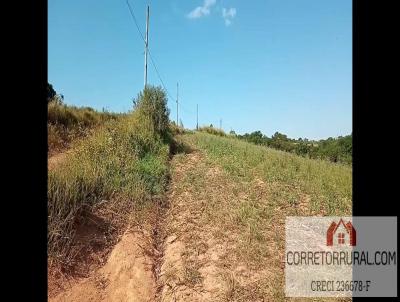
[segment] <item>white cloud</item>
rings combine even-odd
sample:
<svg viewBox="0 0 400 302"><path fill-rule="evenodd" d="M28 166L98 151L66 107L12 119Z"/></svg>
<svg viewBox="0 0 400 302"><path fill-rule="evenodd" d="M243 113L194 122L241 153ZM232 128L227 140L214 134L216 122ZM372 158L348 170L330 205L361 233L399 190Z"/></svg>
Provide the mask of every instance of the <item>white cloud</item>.
<svg viewBox="0 0 400 302"><path fill-rule="evenodd" d="M189 13L187 15L188 18L193 19L201 18L202 17L210 14L210 9L216 2L216 0L204 0L203 5L201 6L199 6L194 9Z"/></svg>
<svg viewBox="0 0 400 302"><path fill-rule="evenodd" d="M222 13L224 18L230 18L228 17L234 18L236 14L236 8L231 8L229 9L223 8Z"/></svg>
<svg viewBox="0 0 400 302"><path fill-rule="evenodd" d="M222 16L225 22L225 25L228 26L232 23L232 19L236 16L236 8L228 8L230 9L223 8L222 11Z"/></svg>
<svg viewBox="0 0 400 302"><path fill-rule="evenodd" d="M223 20L225 21L225 25L228 26L231 24L231 20L227 19Z"/></svg>
<svg viewBox="0 0 400 302"><path fill-rule="evenodd" d="M210 7L211 6L215 4L216 2L216 0L205 0L204 2L204 6Z"/></svg>

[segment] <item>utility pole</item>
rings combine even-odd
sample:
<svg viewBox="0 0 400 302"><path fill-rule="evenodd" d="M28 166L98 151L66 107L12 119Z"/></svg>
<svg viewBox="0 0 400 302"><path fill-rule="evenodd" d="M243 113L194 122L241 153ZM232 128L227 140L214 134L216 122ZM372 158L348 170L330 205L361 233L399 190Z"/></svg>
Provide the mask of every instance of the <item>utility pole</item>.
<svg viewBox="0 0 400 302"><path fill-rule="evenodd" d="M220 119L220 130L222 130L222 119Z"/></svg>
<svg viewBox="0 0 400 302"><path fill-rule="evenodd" d="M179 85L177 82L177 96L176 100L177 110L177 116L176 121L177 127L179 125L178 122L178 101L179 89Z"/></svg>
<svg viewBox="0 0 400 302"><path fill-rule="evenodd" d="M198 105L197 103L196 114L196 130L198 130Z"/></svg>
<svg viewBox="0 0 400 302"><path fill-rule="evenodd" d="M145 55L144 72L144 88L146 88L147 82L147 70L148 46L148 39L149 21L149 4L147 7L146 25L146 29L145 44Z"/></svg>

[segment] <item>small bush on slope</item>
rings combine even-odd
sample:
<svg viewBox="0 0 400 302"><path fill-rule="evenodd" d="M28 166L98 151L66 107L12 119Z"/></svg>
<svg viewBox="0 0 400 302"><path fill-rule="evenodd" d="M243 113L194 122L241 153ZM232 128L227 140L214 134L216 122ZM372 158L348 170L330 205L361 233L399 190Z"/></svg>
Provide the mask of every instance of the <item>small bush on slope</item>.
<svg viewBox="0 0 400 302"><path fill-rule="evenodd" d="M164 92L161 88L157 87L147 86L143 92L140 92L136 100L134 99L135 109L140 112L140 116L143 117L150 118L152 125L157 133L163 137L167 137L169 129L169 110L167 107L167 100Z"/></svg>

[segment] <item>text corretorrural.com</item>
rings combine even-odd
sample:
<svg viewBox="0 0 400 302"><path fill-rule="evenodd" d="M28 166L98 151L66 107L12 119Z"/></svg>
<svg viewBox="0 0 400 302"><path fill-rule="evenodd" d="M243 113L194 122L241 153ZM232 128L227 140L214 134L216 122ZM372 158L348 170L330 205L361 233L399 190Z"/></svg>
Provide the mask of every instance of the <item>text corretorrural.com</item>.
<svg viewBox="0 0 400 302"><path fill-rule="evenodd" d="M377 251L373 253L362 251L361 252L357 251L288 251L286 257L286 261L288 265L392 265L392 264L396 265L396 251Z"/></svg>

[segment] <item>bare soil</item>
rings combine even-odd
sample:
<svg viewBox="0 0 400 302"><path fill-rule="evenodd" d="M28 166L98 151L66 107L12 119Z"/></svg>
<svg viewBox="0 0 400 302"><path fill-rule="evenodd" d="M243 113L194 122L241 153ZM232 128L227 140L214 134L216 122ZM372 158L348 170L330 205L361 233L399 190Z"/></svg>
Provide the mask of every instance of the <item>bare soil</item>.
<svg viewBox="0 0 400 302"><path fill-rule="evenodd" d="M53 169L62 162L65 158L67 154L66 152L62 152L54 154L49 157L48 158L48 170L52 170Z"/></svg>
<svg viewBox="0 0 400 302"><path fill-rule="evenodd" d="M54 297L50 298L49 301L134 301L154 301L156 289L152 266L153 268L153 258L147 254L146 250L151 248L148 244L148 235L140 232L127 231L112 251L105 265L93 273L90 277L75 281L71 286Z"/></svg>

